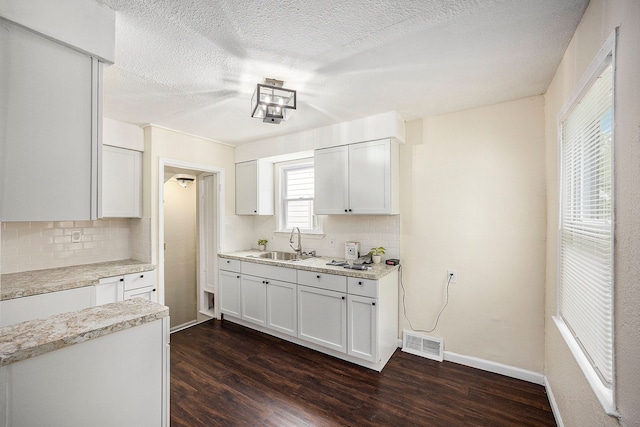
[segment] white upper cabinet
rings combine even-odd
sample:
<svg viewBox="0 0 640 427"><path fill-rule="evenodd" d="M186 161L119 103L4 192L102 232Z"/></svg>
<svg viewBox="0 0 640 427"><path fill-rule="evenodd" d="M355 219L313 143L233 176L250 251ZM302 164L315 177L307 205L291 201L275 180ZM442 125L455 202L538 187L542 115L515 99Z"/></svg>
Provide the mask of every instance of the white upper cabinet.
<svg viewBox="0 0 640 427"><path fill-rule="evenodd" d="M398 169L399 153L398 144L388 139L317 150L314 155L315 167L315 186L314 205L316 214L399 214L399 173Z"/></svg>
<svg viewBox="0 0 640 427"><path fill-rule="evenodd" d="M55 41L56 33L43 36L38 33L55 26L57 14L47 16L47 11L54 6L33 9L23 8L20 2L3 2L0 14L8 20L0 20L0 114L0 221L90 220L100 217L98 193L100 177L98 172L101 158L102 84L103 65L91 52L75 50L73 40ZM75 18L85 23L93 20L79 13L74 15L72 6L65 22L72 22ZM99 21L115 24L108 9L100 9ZM103 37L101 26L97 24L95 34L86 37L90 39ZM33 32L26 29L33 22L36 28ZM20 22L22 26L14 25L10 21Z"/></svg>
<svg viewBox="0 0 640 427"><path fill-rule="evenodd" d="M141 199L142 177L141 167L142 163L142 152L114 147L104 145L103 149L102 168L102 216L106 218L122 217L129 218L139 218L141 214Z"/></svg>
<svg viewBox="0 0 640 427"><path fill-rule="evenodd" d="M274 215L274 182L273 163L259 160L236 163L236 215Z"/></svg>

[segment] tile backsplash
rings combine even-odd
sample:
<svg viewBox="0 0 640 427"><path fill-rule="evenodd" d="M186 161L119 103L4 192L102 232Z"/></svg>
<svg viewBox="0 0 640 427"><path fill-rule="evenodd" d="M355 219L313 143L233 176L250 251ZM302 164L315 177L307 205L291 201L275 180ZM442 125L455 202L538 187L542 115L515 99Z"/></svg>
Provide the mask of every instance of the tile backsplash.
<svg viewBox="0 0 640 427"><path fill-rule="evenodd" d="M104 219L92 221L56 221L34 222L4 222L1 226L1 270L3 274L101 262L133 258L145 262L150 262L150 219ZM80 242L72 242L72 231L80 231Z"/></svg>
<svg viewBox="0 0 640 427"><path fill-rule="evenodd" d="M318 235L304 234L302 238L303 251L316 251L318 255L337 258L344 258L344 251L345 241L360 241L361 255L367 254L371 247L383 247L387 250L384 259L400 257L400 215L332 215L322 217L323 223L323 234ZM276 228L275 216L261 217L257 215L254 219L254 235L250 247L257 248L257 239L268 239L267 250L292 251L289 245L290 233L273 232ZM335 244L329 243L332 237Z"/></svg>

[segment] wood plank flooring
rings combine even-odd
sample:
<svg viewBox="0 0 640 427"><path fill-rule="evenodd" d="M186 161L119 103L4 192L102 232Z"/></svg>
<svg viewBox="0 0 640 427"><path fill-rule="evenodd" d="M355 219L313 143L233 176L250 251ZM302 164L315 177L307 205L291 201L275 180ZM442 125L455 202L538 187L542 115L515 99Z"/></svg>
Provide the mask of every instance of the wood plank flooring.
<svg viewBox="0 0 640 427"><path fill-rule="evenodd" d="M544 387L448 362L440 363L405 353L398 350L381 373L354 365L226 321L212 320L171 335L171 426L323 426L556 426Z"/></svg>

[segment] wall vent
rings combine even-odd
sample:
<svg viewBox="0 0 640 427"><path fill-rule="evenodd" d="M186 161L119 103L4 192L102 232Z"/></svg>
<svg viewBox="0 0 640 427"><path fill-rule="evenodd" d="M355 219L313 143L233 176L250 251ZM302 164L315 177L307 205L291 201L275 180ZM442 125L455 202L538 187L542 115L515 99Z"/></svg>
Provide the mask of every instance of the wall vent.
<svg viewBox="0 0 640 427"><path fill-rule="evenodd" d="M408 331L403 331L403 342L402 351L441 362L443 361L443 343L442 339L424 336Z"/></svg>

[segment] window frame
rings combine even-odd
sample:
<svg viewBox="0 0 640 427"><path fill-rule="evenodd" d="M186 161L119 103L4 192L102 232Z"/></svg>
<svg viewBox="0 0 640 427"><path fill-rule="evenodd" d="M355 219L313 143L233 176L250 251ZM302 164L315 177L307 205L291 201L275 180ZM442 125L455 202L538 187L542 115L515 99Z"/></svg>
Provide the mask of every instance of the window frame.
<svg viewBox="0 0 640 427"><path fill-rule="evenodd" d="M605 411L610 416L619 417L615 402L616 371L615 366L615 300L614 296L615 280L615 254L614 250L615 228L615 204L614 195L615 189L614 160L615 132L615 77L616 73L615 46L618 31L617 27L606 41L586 71L573 92L562 108L558 117L557 129L558 141L558 182L557 186L558 194L557 264L556 291L556 314L553 319L559 331ZM611 141L610 155L611 177L611 259L612 257L610 290L611 302L611 355L612 360L610 388L605 385L579 342L561 314L562 260L562 231L563 222L562 218L564 185L563 178L563 123L568 117L608 66L612 68Z"/></svg>
<svg viewBox="0 0 640 427"><path fill-rule="evenodd" d="M286 233L291 233L291 228L286 228L285 202L284 195L286 182L285 175L286 171L306 167L314 168L314 161L313 157L305 158L275 163L276 187L276 196L275 211L277 232ZM309 229L300 229L301 233L306 234L323 234L322 220L320 216L312 213L314 227Z"/></svg>

